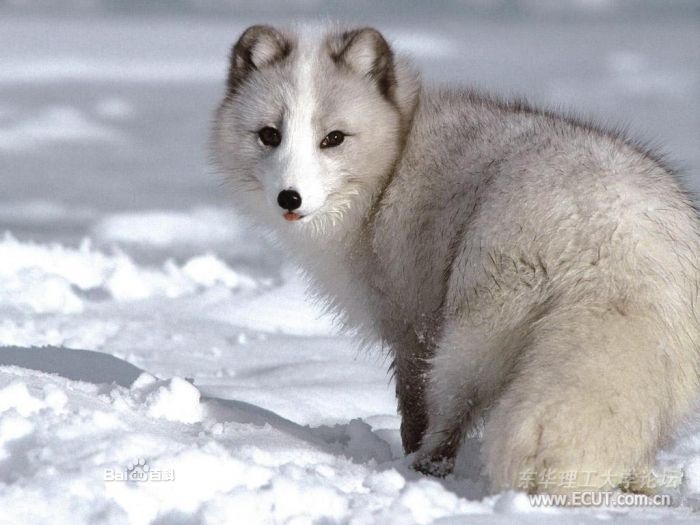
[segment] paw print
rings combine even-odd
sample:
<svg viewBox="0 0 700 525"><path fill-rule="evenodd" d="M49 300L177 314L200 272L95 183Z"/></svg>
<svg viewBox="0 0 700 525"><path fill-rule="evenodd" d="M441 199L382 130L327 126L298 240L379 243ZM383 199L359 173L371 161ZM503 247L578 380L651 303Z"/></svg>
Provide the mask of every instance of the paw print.
<svg viewBox="0 0 700 525"><path fill-rule="evenodd" d="M148 479L149 467L144 458L139 458L131 462L127 466L127 476L129 480L134 481L144 481Z"/></svg>

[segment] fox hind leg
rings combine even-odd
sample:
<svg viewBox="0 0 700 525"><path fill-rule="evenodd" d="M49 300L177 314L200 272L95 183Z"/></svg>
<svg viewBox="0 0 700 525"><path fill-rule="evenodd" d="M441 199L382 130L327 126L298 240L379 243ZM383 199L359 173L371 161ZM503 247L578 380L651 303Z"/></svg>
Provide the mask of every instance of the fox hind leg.
<svg viewBox="0 0 700 525"><path fill-rule="evenodd" d="M668 374L674 369L657 336L662 329L651 318L628 316L610 310L580 311L553 315L539 324L512 380L487 417L483 433L482 456L493 489L527 489L533 492L565 492L569 490L612 490L625 484L635 487L634 473L648 471L653 464L655 452L677 410L674 404L674 378Z"/></svg>

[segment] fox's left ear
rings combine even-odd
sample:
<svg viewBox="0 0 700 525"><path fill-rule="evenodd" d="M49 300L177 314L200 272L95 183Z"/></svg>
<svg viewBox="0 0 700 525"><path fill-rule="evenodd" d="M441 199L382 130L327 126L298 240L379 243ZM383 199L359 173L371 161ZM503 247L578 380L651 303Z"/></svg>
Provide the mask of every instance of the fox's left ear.
<svg viewBox="0 0 700 525"><path fill-rule="evenodd" d="M357 73L373 80L383 95L392 98L396 80L395 76L393 52L381 33L375 29L368 27L344 32L331 38L329 44L331 57L336 64L343 65Z"/></svg>

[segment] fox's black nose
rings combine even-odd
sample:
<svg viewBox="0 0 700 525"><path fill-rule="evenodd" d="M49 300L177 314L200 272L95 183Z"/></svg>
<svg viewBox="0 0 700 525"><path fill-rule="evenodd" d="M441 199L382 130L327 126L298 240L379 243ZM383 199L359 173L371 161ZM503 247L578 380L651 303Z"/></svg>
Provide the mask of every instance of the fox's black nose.
<svg viewBox="0 0 700 525"><path fill-rule="evenodd" d="M291 190L284 190L279 193L277 200L280 207L287 210L294 210L300 207L302 201L301 197L297 191Z"/></svg>

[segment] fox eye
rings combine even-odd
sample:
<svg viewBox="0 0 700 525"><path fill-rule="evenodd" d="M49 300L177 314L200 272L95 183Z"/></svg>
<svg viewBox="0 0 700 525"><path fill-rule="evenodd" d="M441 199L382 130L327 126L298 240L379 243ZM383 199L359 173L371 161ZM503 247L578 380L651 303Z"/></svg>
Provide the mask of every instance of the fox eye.
<svg viewBox="0 0 700 525"><path fill-rule="evenodd" d="M327 135L322 141L320 145L321 148L335 147L341 144L344 140L345 135L342 131L334 130Z"/></svg>
<svg viewBox="0 0 700 525"><path fill-rule="evenodd" d="M260 140L264 145L272 147L277 147L281 142L281 136L280 132L276 129L272 127L264 127L258 131L258 135Z"/></svg>

